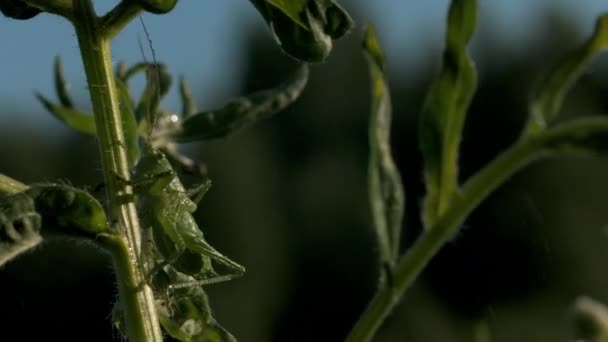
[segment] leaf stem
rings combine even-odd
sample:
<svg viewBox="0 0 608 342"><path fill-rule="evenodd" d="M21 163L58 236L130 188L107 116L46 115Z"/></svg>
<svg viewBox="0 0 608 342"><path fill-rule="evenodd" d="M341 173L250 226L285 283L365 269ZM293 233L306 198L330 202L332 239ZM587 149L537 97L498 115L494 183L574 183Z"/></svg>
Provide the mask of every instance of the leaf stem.
<svg viewBox="0 0 608 342"><path fill-rule="evenodd" d="M106 189L109 201L111 215L116 218L121 231L121 235L126 245L126 255L119 255L115 260L121 300L124 306L127 334L130 341L161 342L162 336L158 322L154 299L152 292L146 283L142 272L145 266L141 257L141 230L134 201L124 201L124 198L132 194L132 189L124 182L118 181L119 177L126 179L130 177L124 133L122 129L117 93L111 64L110 39L100 27L100 20L95 14L91 0L74 0L74 24L81 52L94 111L99 146Z"/></svg>

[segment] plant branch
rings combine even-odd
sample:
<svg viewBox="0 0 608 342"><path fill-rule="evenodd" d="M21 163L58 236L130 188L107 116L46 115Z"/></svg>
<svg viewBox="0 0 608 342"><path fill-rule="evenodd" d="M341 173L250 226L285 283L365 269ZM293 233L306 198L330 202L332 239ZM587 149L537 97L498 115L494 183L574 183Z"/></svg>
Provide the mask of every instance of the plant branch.
<svg viewBox="0 0 608 342"><path fill-rule="evenodd" d="M141 230L134 202L123 199L132 194L132 189L124 182L120 182L119 178L130 179L124 133L122 129L120 111L111 62L110 39L100 31L99 18L95 15L91 0L74 0L74 24L79 43L94 111L98 142L107 194L110 206L110 214L117 220L121 235L127 245L127 254L114 259L117 264L117 280L119 284L120 297L124 307L127 332L130 341L162 342L162 337L157 317L153 294L148 286L142 273L145 266L141 257Z"/></svg>
<svg viewBox="0 0 608 342"><path fill-rule="evenodd" d="M104 36L108 39L112 39L115 36L142 11L142 7L131 1L122 1L109 12L101 17L100 34Z"/></svg>
<svg viewBox="0 0 608 342"><path fill-rule="evenodd" d="M529 163L542 157L564 152L605 150L608 145L608 118L591 118L560 126L547 130L535 138L519 142L500 155L465 183L460 194L456 196L447 210L438 219L430 229L424 232L418 240L399 261L395 269L392 283L384 282L378 290L366 309L346 339L347 342L370 341L381 324L424 268L446 242L454 236L470 213L491 193L516 172Z"/></svg>

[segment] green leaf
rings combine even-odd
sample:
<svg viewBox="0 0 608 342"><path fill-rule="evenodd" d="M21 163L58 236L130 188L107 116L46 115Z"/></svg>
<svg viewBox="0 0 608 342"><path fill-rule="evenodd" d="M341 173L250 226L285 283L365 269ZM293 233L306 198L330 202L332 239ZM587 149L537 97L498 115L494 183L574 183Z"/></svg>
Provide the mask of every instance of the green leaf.
<svg viewBox="0 0 608 342"><path fill-rule="evenodd" d="M363 46L369 66L372 88L372 111L369 129L370 152L368 172L369 197L373 220L378 240L382 264L391 266L395 264L399 255L399 246L401 231L401 226L404 214L404 193L400 175L391 155L390 139L391 107L389 90L384 74L384 57L373 26L366 28Z"/></svg>
<svg viewBox="0 0 608 342"><path fill-rule="evenodd" d="M425 227L430 227L436 218L443 213L458 190L458 169L457 165L462 131L469 105L476 89L477 79L474 65L467 52L467 46L475 30L477 18L477 0L453 0L449 10L446 37L446 47L443 55L442 68L439 76L431 85L422 110L419 127L419 137L421 148L425 161L425 176L427 191L424 206L424 219Z"/></svg>
<svg viewBox="0 0 608 342"><path fill-rule="evenodd" d="M113 232L108 224L105 212L102 206L92 195L85 191L63 184L33 184L28 189L23 192L34 200L36 211L42 217L42 226L46 229L52 229L49 233L55 233L64 236L95 238L99 233L112 234Z"/></svg>
<svg viewBox="0 0 608 342"><path fill-rule="evenodd" d="M146 77L147 81L145 87L135 110L137 120L139 121L147 117L152 124L156 121L156 117L159 113L160 100L168 93L172 83L171 75L164 64L145 63Z"/></svg>
<svg viewBox="0 0 608 342"><path fill-rule="evenodd" d="M34 184L24 191L9 195L0 196L0 266L17 256L35 247L45 238L85 238L97 244L97 238L103 235L109 237L116 234L108 225L104 209L99 202L88 193L67 185L57 184Z"/></svg>
<svg viewBox="0 0 608 342"><path fill-rule="evenodd" d="M308 62L320 62L326 59L332 48L332 40L340 38L348 32L353 25L352 20L346 11L331 0L250 0L262 15L269 26L277 42L286 53L297 59Z"/></svg>
<svg viewBox="0 0 608 342"><path fill-rule="evenodd" d="M0 266L13 259L19 255L33 248L43 241L40 234L41 224L41 220L40 216L35 209L34 200L29 196L23 193L19 193L6 196L0 196Z"/></svg>
<svg viewBox="0 0 608 342"><path fill-rule="evenodd" d="M608 14L604 14L597 19L595 31L583 46L573 51L549 73L546 79L544 79L537 91L532 97L529 107L529 121L524 131L524 135L532 135L537 133L546 128L557 116L562 105L565 96L597 54L608 47Z"/></svg>
<svg viewBox="0 0 608 342"><path fill-rule="evenodd" d="M308 67L303 64L290 80L274 89L270 89L256 92L247 97L241 98L231 101L224 107L214 111L198 113L184 120L180 129L172 134L173 138L180 143L222 138L259 120L267 118L282 110L292 103L297 99L307 83Z"/></svg>
<svg viewBox="0 0 608 342"><path fill-rule="evenodd" d="M133 2L141 6L145 11L156 14L164 14L170 12L175 7L179 0L130 0Z"/></svg>
<svg viewBox="0 0 608 342"><path fill-rule="evenodd" d="M267 0L266 2L284 13L288 16L295 22L305 28L307 27L305 20L303 20L302 16L305 11L308 0Z"/></svg>
<svg viewBox="0 0 608 342"><path fill-rule="evenodd" d="M125 84L120 78L116 78L115 81L120 103L119 104L122 122L122 126L125 137L126 146L128 159L130 167L134 167L140 155L138 140L138 125L135 114L133 102L129 94L129 90Z"/></svg>
<svg viewBox="0 0 608 342"><path fill-rule="evenodd" d="M68 83L64 76L63 69L59 56L56 56L54 64L54 81L57 94L61 105L65 107L72 108L74 107L68 88L69 88Z"/></svg>
<svg viewBox="0 0 608 342"><path fill-rule="evenodd" d="M27 2L20 0L0 0L0 12L2 12L4 16L14 19L23 20L27 20L32 18L42 12L42 10L34 6L29 5Z"/></svg>
<svg viewBox="0 0 608 342"><path fill-rule="evenodd" d="M37 98L50 113L70 127L81 133L96 136L96 128L94 118L92 115L81 112L73 108L68 107L52 103L42 95L38 93L34 94Z"/></svg>
<svg viewBox="0 0 608 342"><path fill-rule="evenodd" d="M179 89L182 105L182 117L187 118L193 115L198 111L196 101L192 94L188 83L185 78L186 77L180 76L180 84Z"/></svg>

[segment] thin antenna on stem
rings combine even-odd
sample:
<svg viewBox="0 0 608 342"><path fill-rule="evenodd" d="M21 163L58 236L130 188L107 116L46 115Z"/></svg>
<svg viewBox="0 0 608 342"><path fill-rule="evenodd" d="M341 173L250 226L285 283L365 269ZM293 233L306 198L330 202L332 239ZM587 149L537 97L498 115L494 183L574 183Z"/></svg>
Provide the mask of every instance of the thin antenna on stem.
<svg viewBox="0 0 608 342"><path fill-rule="evenodd" d="M151 53L153 62L153 66L155 73L151 73L146 70L146 79L148 84L152 84L155 86L156 96L156 100L160 102L160 83L161 79L160 74L160 68L156 58L156 53L152 43L152 41L142 16L138 16L140 22L147 40ZM151 113L150 110L151 104L148 100L147 104L146 113L148 120L148 134L147 138L149 144L150 138L156 125L157 113ZM145 51L142 45L141 40L138 39L138 43L142 57L145 63L148 64L146 56ZM150 77L156 77L155 83L150 83Z"/></svg>

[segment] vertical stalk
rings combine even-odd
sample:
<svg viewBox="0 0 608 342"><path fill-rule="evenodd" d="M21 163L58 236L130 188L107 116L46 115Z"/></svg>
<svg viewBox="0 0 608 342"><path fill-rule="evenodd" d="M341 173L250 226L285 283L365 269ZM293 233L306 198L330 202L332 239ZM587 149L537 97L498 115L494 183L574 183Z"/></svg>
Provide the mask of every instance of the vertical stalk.
<svg viewBox="0 0 608 342"><path fill-rule="evenodd" d="M74 15L73 20L82 56L94 113L103 172L112 216L117 219L121 235L127 245L126 254L114 257L121 301L125 315L127 334L131 342L162 342L162 336L159 325L152 291L146 284L142 271L144 267L141 250L141 230L134 201L124 201L132 193L132 189L124 182L119 181L119 177L125 179L130 178L124 133L122 127L118 99L111 62L110 39L100 28L100 19L96 16L90 0L74 0Z"/></svg>

